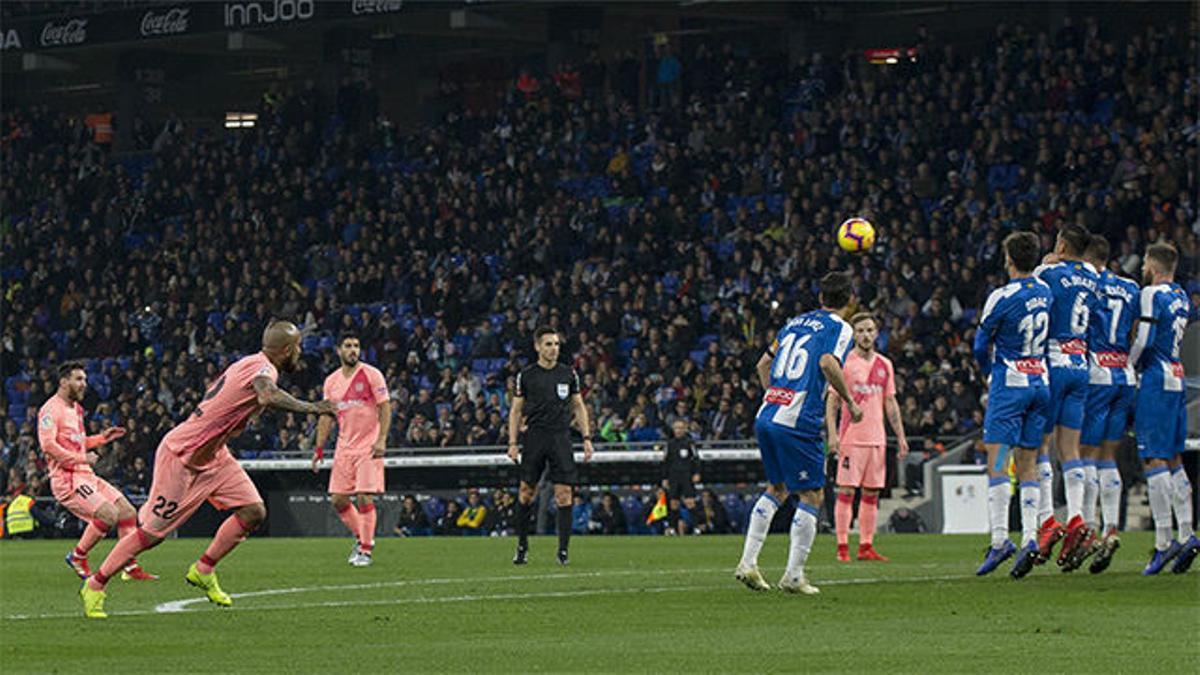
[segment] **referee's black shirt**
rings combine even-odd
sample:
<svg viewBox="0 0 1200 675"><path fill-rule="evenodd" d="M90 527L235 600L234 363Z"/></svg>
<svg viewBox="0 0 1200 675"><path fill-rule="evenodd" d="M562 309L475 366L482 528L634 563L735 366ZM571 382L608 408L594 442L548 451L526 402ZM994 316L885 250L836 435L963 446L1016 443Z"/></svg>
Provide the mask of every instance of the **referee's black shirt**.
<svg viewBox="0 0 1200 675"><path fill-rule="evenodd" d="M572 395L580 393L580 386L578 376L572 368L562 364L557 364L548 370L535 362L518 373L514 395L525 398L523 410L524 419L530 430L565 432L570 429L571 415L570 399Z"/></svg>

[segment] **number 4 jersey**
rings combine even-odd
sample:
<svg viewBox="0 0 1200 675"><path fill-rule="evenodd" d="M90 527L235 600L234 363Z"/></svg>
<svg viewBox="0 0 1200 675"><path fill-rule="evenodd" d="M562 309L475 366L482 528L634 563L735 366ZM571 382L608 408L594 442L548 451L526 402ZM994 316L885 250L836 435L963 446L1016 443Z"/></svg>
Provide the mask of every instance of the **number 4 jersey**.
<svg viewBox="0 0 1200 675"><path fill-rule="evenodd" d="M828 310L816 310L791 319L780 331L772 346L774 354L770 376L770 384L756 418L756 425L768 424L790 430L797 435L808 438L818 438L823 430L824 408L824 395L827 383L819 364L821 356L832 353L840 362L844 361L853 343L853 328L840 317Z"/></svg>

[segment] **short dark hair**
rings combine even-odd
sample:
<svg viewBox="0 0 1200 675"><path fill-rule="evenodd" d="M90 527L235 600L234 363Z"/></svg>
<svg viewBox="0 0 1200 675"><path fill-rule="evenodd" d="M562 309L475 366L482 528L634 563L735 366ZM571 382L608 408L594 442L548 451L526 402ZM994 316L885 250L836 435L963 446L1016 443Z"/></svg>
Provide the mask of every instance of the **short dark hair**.
<svg viewBox="0 0 1200 675"><path fill-rule="evenodd" d="M361 342L359 335L354 331L347 330L340 333L336 343L339 347L343 345L346 340L352 339L357 340Z"/></svg>
<svg viewBox="0 0 1200 675"><path fill-rule="evenodd" d="M852 327L856 327L858 323L867 320L871 320L878 329L880 323L878 318L873 312L866 311L856 313L852 316L849 323Z"/></svg>
<svg viewBox="0 0 1200 675"><path fill-rule="evenodd" d="M1108 239L1102 235L1096 234L1092 234L1089 241L1085 254L1089 260L1096 260L1106 264L1111 254L1111 248Z"/></svg>
<svg viewBox="0 0 1200 675"><path fill-rule="evenodd" d="M1080 256L1084 254L1090 242L1091 236L1087 229L1082 226L1075 224L1067 224L1060 229L1058 233L1058 238L1067 244L1067 254L1073 256Z"/></svg>
<svg viewBox="0 0 1200 675"><path fill-rule="evenodd" d="M1160 266L1164 272L1172 273L1175 271L1178 259L1178 253L1175 247L1171 244L1167 242L1158 242L1148 246L1146 250L1146 260L1152 260Z"/></svg>
<svg viewBox="0 0 1200 675"><path fill-rule="evenodd" d="M1010 262L1021 272L1027 273L1033 271L1038 265L1040 250L1040 243L1037 235L1032 232L1023 231L1010 234L1003 241L1004 250Z"/></svg>
<svg viewBox="0 0 1200 675"><path fill-rule="evenodd" d="M540 341L545 335L554 334L558 334L558 331L554 328L548 325L542 325L537 327L534 333L534 337L535 343Z"/></svg>
<svg viewBox="0 0 1200 675"><path fill-rule="evenodd" d="M57 369L58 378L60 379L68 378L75 370L82 370L86 371L85 365L81 361L74 360L61 363Z"/></svg>
<svg viewBox="0 0 1200 675"><path fill-rule="evenodd" d="M843 308L849 304L852 296L852 290L849 277L843 273L835 272L830 272L823 277L820 282L820 289L821 301L824 306L832 308Z"/></svg>

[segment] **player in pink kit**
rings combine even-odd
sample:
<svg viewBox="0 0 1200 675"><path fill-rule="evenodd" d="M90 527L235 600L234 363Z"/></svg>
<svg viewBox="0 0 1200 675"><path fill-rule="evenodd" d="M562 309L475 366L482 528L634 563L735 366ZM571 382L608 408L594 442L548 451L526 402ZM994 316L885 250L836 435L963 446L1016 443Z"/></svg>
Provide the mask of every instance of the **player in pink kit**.
<svg viewBox="0 0 1200 675"><path fill-rule="evenodd" d="M355 334L343 333L339 338L337 352L342 366L327 377L324 384L324 399L336 403L338 433L329 487L332 504L342 521L357 539L348 561L351 565L363 567L371 565L376 525L375 496L384 491L385 476L383 459L391 416L389 393L382 373L374 367L360 361L360 340ZM312 464L315 473L333 424L333 418L325 416L319 420ZM357 497L357 511L351 503L352 494Z"/></svg>
<svg viewBox="0 0 1200 675"><path fill-rule="evenodd" d="M137 512L120 491L94 473L91 465L98 457L97 448L124 436L125 430L121 427L107 427L99 435L86 436L81 402L87 389L87 376L82 363L72 361L58 367L59 385L57 393L42 406L38 414L38 433L40 446L48 461L52 494L59 503L88 524L76 547L65 557L66 562L80 578L87 578L91 573L88 562L88 552L116 525L119 537L137 528ZM141 569L134 559L122 571L122 579L152 580L158 578Z"/></svg>
<svg viewBox="0 0 1200 675"><path fill-rule="evenodd" d="M296 399L276 386L279 368L290 373L298 367L301 352L299 330L291 322L275 321L264 330L261 351L233 363L212 383L192 416L166 434L158 447L149 497L141 512L141 526L121 539L98 570L82 587L80 593L87 618L104 618L105 586L111 576L137 554L156 545L184 522L207 500L220 510L233 509L234 513L224 521L201 558L189 568L185 580L204 591L210 601L223 607L233 604L230 596L221 590L213 567L265 519L266 509L254 484L226 447L227 441L241 433L251 418L267 407L301 413L332 414L335 409L332 401L308 402Z"/></svg>
<svg viewBox="0 0 1200 675"><path fill-rule="evenodd" d="M860 542L857 560L888 561L873 548L873 537L877 521L879 492L886 484L886 437L884 423L885 416L897 435L900 459L908 454L908 446L899 407L895 398L894 370L891 361L874 350L878 332L878 322L871 313L859 313L850 319L854 332L855 346L847 357L844 367L846 383L850 393L863 412L862 421L854 423L839 396L832 392L826 400L826 418L829 453L838 458L837 481L838 491L835 515L838 561L850 562L848 542L855 490L862 487L859 511ZM837 421L839 408L843 409L840 428Z"/></svg>

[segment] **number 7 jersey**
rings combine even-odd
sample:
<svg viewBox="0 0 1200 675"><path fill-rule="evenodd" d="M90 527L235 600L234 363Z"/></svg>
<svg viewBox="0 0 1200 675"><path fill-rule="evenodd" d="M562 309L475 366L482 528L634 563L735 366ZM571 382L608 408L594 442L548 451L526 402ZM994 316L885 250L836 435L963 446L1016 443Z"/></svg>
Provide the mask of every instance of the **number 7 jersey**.
<svg viewBox="0 0 1200 675"><path fill-rule="evenodd" d="M833 354L840 362L844 361L853 343L853 328L836 314L827 310L815 310L789 320L778 334L772 346L774 353L770 376L770 384L756 417L759 424L766 422L792 430L799 435L812 438L819 437L823 429L824 411L824 394L828 383L819 363L824 354Z"/></svg>

